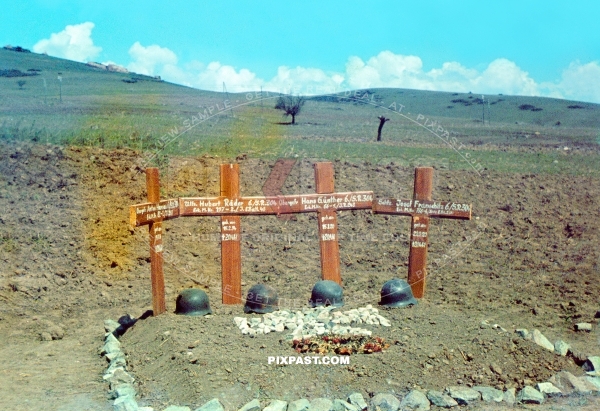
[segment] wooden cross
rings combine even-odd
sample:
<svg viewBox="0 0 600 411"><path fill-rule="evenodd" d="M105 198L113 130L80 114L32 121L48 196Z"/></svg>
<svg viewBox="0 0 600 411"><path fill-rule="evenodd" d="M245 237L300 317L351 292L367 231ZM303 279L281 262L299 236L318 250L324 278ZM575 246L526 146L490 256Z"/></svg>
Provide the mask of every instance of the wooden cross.
<svg viewBox="0 0 600 411"><path fill-rule="evenodd" d="M176 199L160 200L159 176L159 172L157 168L146 168L147 203L130 206L130 226L135 227L143 225L149 225L150 243L151 273L153 314L155 316L166 312L163 266L162 221L169 219L175 218L179 216L179 201Z"/></svg>
<svg viewBox="0 0 600 411"><path fill-rule="evenodd" d="M219 197L203 198L179 198L179 216L221 216L222 296L223 304L242 304L241 283L241 236L240 215L274 215L313 212L317 212L319 227L322 278L334 281L341 284L339 246L337 232L337 210L371 209L374 194L370 191L339 193L334 193L334 175L332 163L315 163L316 194L267 196L261 197L241 197L239 187L239 166L235 164L221 164L221 192Z"/></svg>
<svg viewBox="0 0 600 411"><path fill-rule="evenodd" d="M414 192L412 200L389 199L377 199L373 204L373 212L384 214L407 215L412 217L409 259L408 278L414 297L419 298L424 297L427 273L426 269L428 244L429 239L428 230L430 217L471 220L471 204L461 203L432 201L433 167L419 167L415 169Z"/></svg>

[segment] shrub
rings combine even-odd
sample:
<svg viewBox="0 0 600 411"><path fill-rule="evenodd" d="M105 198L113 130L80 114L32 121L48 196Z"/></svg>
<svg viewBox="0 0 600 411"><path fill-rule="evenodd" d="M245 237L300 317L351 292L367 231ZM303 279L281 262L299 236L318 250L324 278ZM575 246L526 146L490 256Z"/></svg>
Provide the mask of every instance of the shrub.
<svg viewBox="0 0 600 411"><path fill-rule="evenodd" d="M0 70L0 77L8 77L6 78L15 77L22 77L35 76L39 74L36 72L26 73L19 71L21 70L13 69L2 69L4 70Z"/></svg>
<svg viewBox="0 0 600 411"><path fill-rule="evenodd" d="M519 106L520 111L521 110L528 111L540 111L544 110L542 108L538 108L533 105L529 104L523 104Z"/></svg>

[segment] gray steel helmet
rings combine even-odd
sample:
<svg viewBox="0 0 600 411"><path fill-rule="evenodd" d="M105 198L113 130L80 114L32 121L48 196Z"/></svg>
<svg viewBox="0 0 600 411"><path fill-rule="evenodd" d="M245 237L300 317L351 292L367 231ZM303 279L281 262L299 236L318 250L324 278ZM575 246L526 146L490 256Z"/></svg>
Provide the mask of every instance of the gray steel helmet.
<svg viewBox="0 0 600 411"><path fill-rule="evenodd" d="M410 285L404 280L395 278L386 282L381 289L381 300L379 304L386 307L396 308L399 307L404 307L417 304L418 302L414 297Z"/></svg>
<svg viewBox="0 0 600 411"><path fill-rule="evenodd" d="M262 314L269 313L279 309L278 306L279 302L278 299L278 295L275 289L267 285L262 284L258 284L251 287L247 295L246 301L243 312L248 313L252 312Z"/></svg>
<svg viewBox="0 0 600 411"><path fill-rule="evenodd" d="M316 283L312 290L311 298L309 301L310 307L325 306L329 306L340 307L344 305L342 287L336 282L329 280L323 280Z"/></svg>
<svg viewBox="0 0 600 411"><path fill-rule="evenodd" d="M202 290L193 288L185 289L178 295L176 302L176 314L192 316L202 316L208 314L212 314L207 294Z"/></svg>

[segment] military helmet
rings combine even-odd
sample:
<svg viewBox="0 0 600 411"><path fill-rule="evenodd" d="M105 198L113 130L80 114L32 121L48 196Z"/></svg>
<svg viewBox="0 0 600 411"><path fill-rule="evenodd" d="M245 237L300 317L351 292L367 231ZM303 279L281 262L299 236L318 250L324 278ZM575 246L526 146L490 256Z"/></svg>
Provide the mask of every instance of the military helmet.
<svg viewBox="0 0 600 411"><path fill-rule="evenodd" d="M309 303L313 308L319 306L329 306L340 307L344 305L342 287L336 282L329 280L323 280L318 282L314 285Z"/></svg>
<svg viewBox="0 0 600 411"><path fill-rule="evenodd" d="M178 295L176 302L176 309L175 313L178 314L192 316L202 316L208 314L212 314L207 294L202 290L193 288L185 289Z"/></svg>
<svg viewBox="0 0 600 411"><path fill-rule="evenodd" d="M243 312L248 313L252 312L262 314L269 313L278 310L278 295L275 289L267 285L261 284L253 285L248 292Z"/></svg>
<svg viewBox="0 0 600 411"><path fill-rule="evenodd" d="M381 301L378 303L383 306L393 308L404 307L417 304L418 302L414 297L410 285L404 280L396 278L386 281L381 290Z"/></svg>

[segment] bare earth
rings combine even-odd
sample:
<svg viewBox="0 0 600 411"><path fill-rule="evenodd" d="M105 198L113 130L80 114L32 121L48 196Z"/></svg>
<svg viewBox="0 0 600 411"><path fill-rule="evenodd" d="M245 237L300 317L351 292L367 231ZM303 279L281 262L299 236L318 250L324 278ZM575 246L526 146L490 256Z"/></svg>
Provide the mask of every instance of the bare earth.
<svg viewBox="0 0 600 411"><path fill-rule="evenodd" d="M244 315L241 307L220 304L219 218L182 218L165 222L165 271L169 314L140 321L120 339L137 382L140 403L161 410L169 403L196 407L217 396L228 409L236 409L257 396L265 406L270 398L289 400L320 397L343 398L355 390L367 397L383 391L402 396L415 387L440 390L449 385L488 385L503 389L543 382L562 369L581 376L580 361L588 355L600 355L600 336L594 315L599 308L600 181L586 177L484 173L441 169L435 171L433 196L435 200L473 203L472 221L434 220L430 229L429 273L426 298L411 309L381 310L392 323L391 328L371 327L374 333L392 344L383 354L352 355L349 366L278 366L267 363L267 357L295 355L283 332L252 338L241 335L232 318ZM5 410L111 410L107 386L101 379L107 362L98 354L103 339L103 320L128 313L136 317L151 307L147 228L128 229L128 206L145 200L145 179L134 152L46 146L27 143L1 143L0 148L0 358L0 398ZM320 278L316 216L300 215L289 221L272 216L242 218L243 292L258 282L267 282L278 290L283 308L296 310L306 306L312 286ZM368 211L339 212L340 245L346 309L378 303L381 284L394 276L405 278L407 269L409 218L375 215ZM411 198L413 170L392 164L335 161L337 191L373 190L376 196ZM162 198L218 194L218 158L173 159L162 175ZM173 315L177 292L192 285L208 292L214 313L209 319ZM242 195L260 195L273 162L240 158ZM575 355L560 357L516 336L515 328L538 329L552 341L561 339L571 344ZM314 193L312 161L298 161L282 189L285 194ZM571 397L538 406L520 407L543 410L599 410L599 397ZM579 322L593 322L593 333L576 333L572 327ZM462 409L503 409L481 404ZM505 328L507 332L481 324L485 321Z"/></svg>

